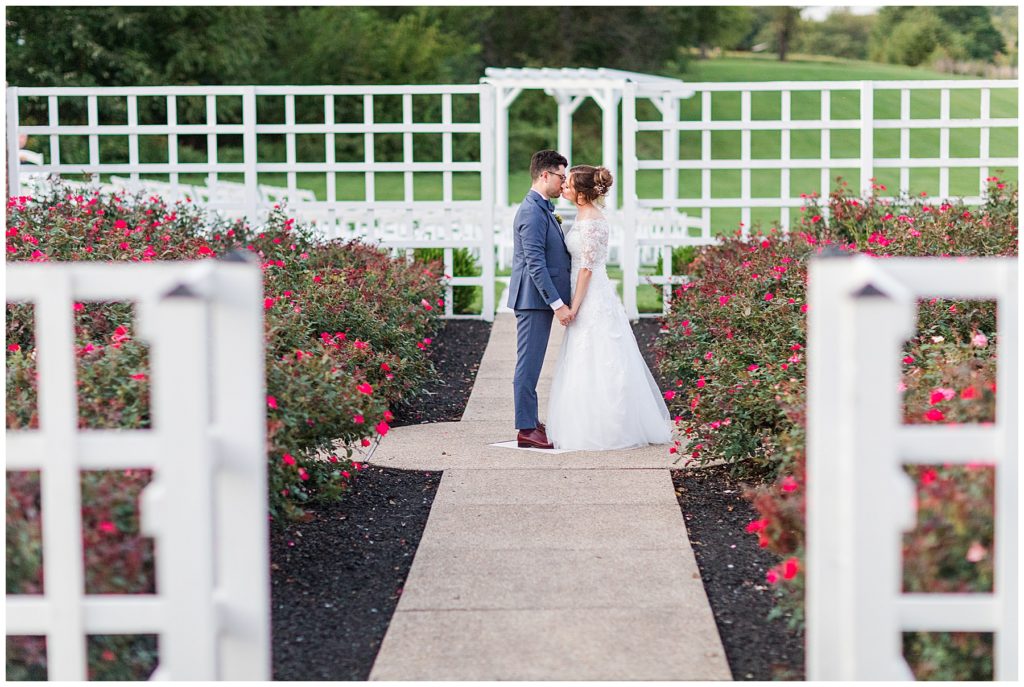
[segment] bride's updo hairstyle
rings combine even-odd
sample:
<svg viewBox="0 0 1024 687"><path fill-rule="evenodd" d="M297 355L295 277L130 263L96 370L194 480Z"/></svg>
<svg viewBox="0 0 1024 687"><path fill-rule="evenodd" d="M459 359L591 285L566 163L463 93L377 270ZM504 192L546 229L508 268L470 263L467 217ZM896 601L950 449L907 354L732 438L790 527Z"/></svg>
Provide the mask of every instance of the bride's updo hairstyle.
<svg viewBox="0 0 1024 687"><path fill-rule="evenodd" d="M569 170L578 199L587 202L595 203L600 206L604 206L604 198L609 192L613 183L612 173L606 167L597 167L586 165L579 165L573 167Z"/></svg>

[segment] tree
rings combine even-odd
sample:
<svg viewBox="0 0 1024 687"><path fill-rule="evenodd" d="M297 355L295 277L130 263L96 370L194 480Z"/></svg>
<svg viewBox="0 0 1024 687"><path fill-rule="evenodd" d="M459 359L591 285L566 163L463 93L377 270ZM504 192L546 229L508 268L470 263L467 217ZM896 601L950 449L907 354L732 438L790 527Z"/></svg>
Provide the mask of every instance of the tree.
<svg viewBox="0 0 1024 687"><path fill-rule="evenodd" d="M270 30L267 13L256 7L57 7L34 6L7 8L7 82L17 86L51 86L55 85L106 86L164 84L225 84L258 82L258 65L266 52Z"/></svg>
<svg viewBox="0 0 1024 687"><path fill-rule="evenodd" d="M280 59L276 68L269 71L271 82L312 84L331 83L345 84L376 83L443 83L468 76L457 68L458 60L475 50L472 42L445 30L426 7L415 7L407 11L383 14L370 7L346 6L301 7L280 32L275 42L275 51Z"/></svg>
<svg viewBox="0 0 1024 687"><path fill-rule="evenodd" d="M959 60L975 59L991 62L997 54L1005 49L1003 38L992 22L992 16L987 7L975 7L919 6L915 7L886 7L881 9L869 42L869 54L873 60L917 66L924 63L940 52Z"/></svg>
<svg viewBox="0 0 1024 687"><path fill-rule="evenodd" d="M750 7L711 6L684 6L684 27L686 42L698 46L700 58L705 59L710 48L715 47L730 49L737 47L746 36L753 21L753 14Z"/></svg>
<svg viewBox="0 0 1024 687"><path fill-rule="evenodd" d="M778 56L780 61L785 61L796 28L799 20L799 8L793 7L777 7L774 12L773 23L776 39Z"/></svg>
<svg viewBox="0 0 1024 687"><path fill-rule="evenodd" d="M867 59L868 55L867 44L876 19L875 15L857 15L845 9L840 8L832 12L822 21L801 20L794 44L794 50L801 53L821 55L829 55L851 59Z"/></svg>
<svg viewBox="0 0 1024 687"><path fill-rule="evenodd" d="M484 65L500 67L540 66L557 67L604 67L642 71L658 71L677 56L678 47L689 40L687 7L622 6L602 8L501 6L485 8L457 8L476 19L475 39L480 45Z"/></svg>
<svg viewBox="0 0 1024 687"><path fill-rule="evenodd" d="M751 17L751 26L756 28L753 32L748 34L738 43L747 49L770 50L777 53L781 61L785 60L801 24L798 7L767 6L754 8Z"/></svg>
<svg viewBox="0 0 1024 687"><path fill-rule="evenodd" d="M1005 51L1005 44L1002 36L993 23L990 8L979 6L939 6L930 8L941 22L960 38L958 42L961 51L966 58L990 62L996 54Z"/></svg>
<svg viewBox="0 0 1024 687"><path fill-rule="evenodd" d="M1000 32L1004 40L1005 47L1003 51L1005 56L1002 61L1013 66L1017 66L1018 44L1018 9L1014 6L1001 6L991 8L992 19L993 23Z"/></svg>

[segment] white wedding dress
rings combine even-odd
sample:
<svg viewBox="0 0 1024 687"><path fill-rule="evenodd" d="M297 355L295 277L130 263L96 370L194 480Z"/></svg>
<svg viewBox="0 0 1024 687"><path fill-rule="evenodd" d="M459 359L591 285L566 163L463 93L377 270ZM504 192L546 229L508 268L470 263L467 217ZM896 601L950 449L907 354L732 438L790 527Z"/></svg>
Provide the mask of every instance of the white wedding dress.
<svg viewBox="0 0 1024 687"><path fill-rule="evenodd" d="M586 293L575 318L566 328L549 397L546 428L548 437L556 449L595 450L624 449L671 442L672 424L661 392L640 352L623 306L607 273L609 226L605 218L577 220L565 238L572 259L571 284L574 295L580 268L589 268L592 274Z"/></svg>

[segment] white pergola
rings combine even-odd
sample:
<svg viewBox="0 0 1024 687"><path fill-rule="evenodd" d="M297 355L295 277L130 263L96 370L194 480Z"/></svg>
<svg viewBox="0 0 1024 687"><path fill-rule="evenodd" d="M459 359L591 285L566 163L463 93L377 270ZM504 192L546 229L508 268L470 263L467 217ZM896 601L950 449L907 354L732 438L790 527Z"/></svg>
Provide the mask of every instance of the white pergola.
<svg viewBox="0 0 1024 687"><path fill-rule="evenodd" d="M495 126L496 204L500 207L508 206L508 114L510 106L524 89L541 89L555 98L558 106L557 150L571 160L573 114L587 97L592 97L602 110L602 165L613 171L617 170L618 132L618 106L627 82L636 84L638 97L649 98L668 120L678 121L678 99L691 97L694 93L681 80L634 72L602 68L487 68L481 82L495 87ZM672 136L666 143L678 153L678 137ZM607 203L614 209L616 194L609 194Z"/></svg>

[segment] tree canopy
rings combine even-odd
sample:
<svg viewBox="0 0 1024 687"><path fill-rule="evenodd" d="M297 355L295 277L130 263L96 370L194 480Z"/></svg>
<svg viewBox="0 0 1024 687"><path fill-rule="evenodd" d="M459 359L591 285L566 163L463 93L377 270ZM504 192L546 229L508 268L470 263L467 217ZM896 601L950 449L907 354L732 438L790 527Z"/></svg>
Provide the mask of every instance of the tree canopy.
<svg viewBox="0 0 1024 687"><path fill-rule="evenodd" d="M939 56L963 60L991 61L1002 52L1015 62L1016 42L1008 45L1005 36L1015 36L1016 8L932 6L883 7L876 15L860 16L837 10L822 22L802 20L796 7L665 6L478 6L156 6L23 6L6 8L7 83L22 86L66 85L410 83L476 83L487 66L605 67L681 76L687 60L708 55L712 49L748 49L761 43L783 58L791 51L917 65Z"/></svg>
<svg viewBox="0 0 1024 687"><path fill-rule="evenodd" d="M916 66L939 54L962 60L970 59L989 61L1006 49L1002 35L994 26L989 8L977 6L964 7L936 6L894 7L881 7L871 33L869 54L870 58L879 61Z"/></svg>

